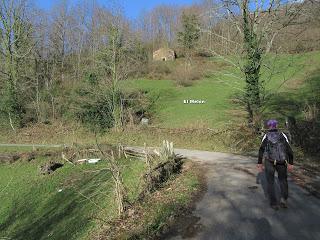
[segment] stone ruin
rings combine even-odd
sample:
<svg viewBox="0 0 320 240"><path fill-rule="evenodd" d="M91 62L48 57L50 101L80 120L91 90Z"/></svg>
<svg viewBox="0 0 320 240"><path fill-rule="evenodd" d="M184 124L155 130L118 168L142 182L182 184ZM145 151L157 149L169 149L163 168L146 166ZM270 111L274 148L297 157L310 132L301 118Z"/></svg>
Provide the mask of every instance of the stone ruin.
<svg viewBox="0 0 320 240"><path fill-rule="evenodd" d="M161 48L156 51L153 52L153 60L156 61L171 61L175 60L176 56L176 55L175 51L169 48Z"/></svg>

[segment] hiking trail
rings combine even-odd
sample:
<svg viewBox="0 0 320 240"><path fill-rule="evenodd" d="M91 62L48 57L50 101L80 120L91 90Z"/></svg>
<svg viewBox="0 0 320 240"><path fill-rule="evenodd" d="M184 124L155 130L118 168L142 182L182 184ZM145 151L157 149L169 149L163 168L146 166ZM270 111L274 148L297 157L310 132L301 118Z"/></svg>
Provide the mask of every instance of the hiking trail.
<svg viewBox="0 0 320 240"><path fill-rule="evenodd" d="M266 193L266 181L263 173L258 173L256 166L257 158L224 153L181 149L175 149L175 153L192 160L202 165L206 169L207 189L202 199L197 202L191 214L178 219L174 225L161 239L180 240L178 239L229 240L280 240L284 239L297 240L316 240L320 239L320 200L301 187L295 184L289 174L289 190L288 209L281 209L277 211L270 208L268 199ZM280 192L278 181L276 181L277 191L278 197Z"/></svg>

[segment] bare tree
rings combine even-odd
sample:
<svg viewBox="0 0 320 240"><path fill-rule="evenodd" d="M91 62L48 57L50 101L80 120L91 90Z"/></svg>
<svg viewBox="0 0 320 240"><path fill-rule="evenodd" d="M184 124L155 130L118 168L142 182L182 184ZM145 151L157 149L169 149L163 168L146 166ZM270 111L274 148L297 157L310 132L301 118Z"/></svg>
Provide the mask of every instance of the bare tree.
<svg viewBox="0 0 320 240"><path fill-rule="evenodd" d="M123 125L123 111L122 100L123 94L121 82L127 80L132 72L135 71L140 64L141 59L138 52L139 42L129 30L128 24L123 16L122 11L118 12L114 10L111 16L107 15L108 18L103 20L108 20L107 24L105 25L106 45L99 48L97 60L97 64L99 67L99 72L105 86L109 89L110 95L110 106L113 117L114 127L118 131Z"/></svg>
<svg viewBox="0 0 320 240"><path fill-rule="evenodd" d="M152 50L156 49L160 47L171 47L175 44L176 40L176 34L178 30L180 21L181 10L182 9L174 5L160 5L148 12L144 12L140 17L139 21L138 28L141 31L142 39L146 42L150 43Z"/></svg>
<svg viewBox="0 0 320 240"><path fill-rule="evenodd" d="M30 59L34 45L32 41L32 28L27 11L28 6L27 1L19 0L2 0L0 6L0 50L1 58L4 63L0 70L1 77L3 84L1 89L2 93L0 108L8 117L11 128L14 130L14 119L17 119L18 124L21 120L24 109L22 97L23 97L22 91L24 90L25 84L28 79L28 62Z"/></svg>
<svg viewBox="0 0 320 240"><path fill-rule="evenodd" d="M84 50L88 42L88 29L87 27L90 16L87 10L89 5L84 3L82 4L78 4L71 8L70 18L69 31L68 38L70 42L70 47L71 51L75 53L75 57L73 58L74 64L75 78L77 81L81 78L83 73L82 62L82 58Z"/></svg>
<svg viewBox="0 0 320 240"><path fill-rule="evenodd" d="M57 63L60 68L61 76L61 81L65 80L64 79L64 75L63 73L64 71L65 59L70 47L70 43L68 40L68 31L72 30L69 29L70 19L70 8L67 0L60 0L54 7L52 11L52 31L50 34L50 39L51 47L54 51L53 53L56 59Z"/></svg>

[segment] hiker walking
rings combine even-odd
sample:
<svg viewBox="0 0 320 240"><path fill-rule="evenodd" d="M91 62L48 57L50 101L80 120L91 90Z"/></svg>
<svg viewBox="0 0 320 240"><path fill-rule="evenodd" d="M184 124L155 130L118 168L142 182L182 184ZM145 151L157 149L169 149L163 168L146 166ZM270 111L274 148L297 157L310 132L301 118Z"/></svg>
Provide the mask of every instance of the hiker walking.
<svg viewBox="0 0 320 240"><path fill-rule="evenodd" d="M293 169L293 152L289 144L288 137L282 132L277 129L278 122L275 120L269 120L267 123L268 128L268 132L264 135L259 151L258 164L258 168L261 173L265 168L265 174L267 182L267 188L270 200L270 204L273 209L278 210L279 206L277 203L274 184L274 179L275 171L277 171L280 185L281 195L280 203L280 207L287 208L288 190L287 174L287 170L290 171ZM263 168L262 161L264 157L264 166Z"/></svg>

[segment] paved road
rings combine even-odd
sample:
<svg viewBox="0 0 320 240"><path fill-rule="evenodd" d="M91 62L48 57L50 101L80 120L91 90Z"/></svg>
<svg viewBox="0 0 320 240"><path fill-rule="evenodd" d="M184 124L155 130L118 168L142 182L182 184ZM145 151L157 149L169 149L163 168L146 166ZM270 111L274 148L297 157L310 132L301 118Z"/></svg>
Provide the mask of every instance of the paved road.
<svg viewBox="0 0 320 240"><path fill-rule="evenodd" d="M173 240L187 239L214 240L320 240L320 199L316 198L303 189L298 186L289 178L289 192L290 196L289 203L289 209L283 209L276 211L270 208L268 202L265 190L266 184L263 173L257 176L256 165L256 159L230 154L180 149L175 149L175 152L201 164L207 169L206 173L207 183L207 191L201 200L197 202L195 208L190 215L177 220L175 226L162 238ZM143 150L140 148L130 148L136 150Z"/></svg>
<svg viewBox="0 0 320 240"><path fill-rule="evenodd" d="M257 176L256 165L256 160L252 158L228 154L178 149L175 152L204 165L207 170L206 174L207 180L207 191L202 199L197 203L195 208L190 216L180 219L168 234L162 238L175 240L182 239L247 240L284 240L320 240L320 199L316 198L303 189L298 186L289 178L290 197L289 202L289 208L276 211L270 208L268 202L265 192L265 181L263 173Z"/></svg>

